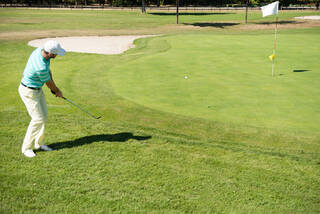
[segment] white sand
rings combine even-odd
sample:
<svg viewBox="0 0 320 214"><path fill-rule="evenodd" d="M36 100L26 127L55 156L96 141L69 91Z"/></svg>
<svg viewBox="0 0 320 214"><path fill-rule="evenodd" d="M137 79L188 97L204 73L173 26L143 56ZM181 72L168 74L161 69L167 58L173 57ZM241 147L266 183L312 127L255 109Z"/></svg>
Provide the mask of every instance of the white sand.
<svg viewBox="0 0 320 214"><path fill-rule="evenodd" d="M294 17L297 19L305 19L316 20L320 20L320 16L304 16L302 17Z"/></svg>
<svg viewBox="0 0 320 214"><path fill-rule="evenodd" d="M134 48L133 41L139 38L150 37L150 35L142 35L140 36L104 36L98 37L100 36L76 37L63 37L51 38L32 40L27 44L34 47L42 47L45 42L49 40L57 40L66 51L84 53L108 54L120 54L124 52L130 48Z"/></svg>

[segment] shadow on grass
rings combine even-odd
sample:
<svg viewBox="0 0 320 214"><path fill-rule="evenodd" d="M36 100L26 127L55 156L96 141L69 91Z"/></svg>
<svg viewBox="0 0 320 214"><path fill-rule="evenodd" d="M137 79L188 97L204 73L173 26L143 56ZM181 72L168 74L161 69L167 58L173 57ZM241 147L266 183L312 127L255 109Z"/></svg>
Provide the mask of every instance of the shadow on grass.
<svg viewBox="0 0 320 214"><path fill-rule="evenodd" d="M131 139L137 140L140 141L147 140L153 138L150 136L135 136L131 133L127 132L121 132L123 133L112 134L108 134L94 135L82 137L74 140L61 142L54 143L49 145L53 150L60 150L60 149L76 147L97 142L125 142Z"/></svg>
<svg viewBox="0 0 320 214"><path fill-rule="evenodd" d="M293 72L307 72L312 70L293 70Z"/></svg>
<svg viewBox="0 0 320 214"><path fill-rule="evenodd" d="M20 22L18 23L14 23L12 24L25 25L36 25L38 23L28 23Z"/></svg>
<svg viewBox="0 0 320 214"><path fill-rule="evenodd" d="M300 22L295 21L279 21L276 23L280 25L283 24L296 24ZM274 24L277 22L273 21L267 21L263 22L255 22L255 24L260 24L267 25Z"/></svg>
<svg viewBox="0 0 320 214"><path fill-rule="evenodd" d="M183 13L179 13L179 15L191 15L198 16L213 15L220 15L233 14L235 13L214 13L210 12L206 13L199 13L195 12L193 13L181 12ZM152 12L154 13L149 13L147 14L153 15L168 16L176 16L176 12Z"/></svg>
<svg viewBox="0 0 320 214"><path fill-rule="evenodd" d="M190 25L198 27L210 27L221 28L237 25L239 25L239 23L209 23L203 22L205 23L200 22L202 23L184 23L184 25Z"/></svg>
<svg viewBox="0 0 320 214"><path fill-rule="evenodd" d="M293 70L293 73L297 73L308 72L313 70L300 69L302 70ZM291 73L285 74L281 73L278 75L280 76L288 75L293 74Z"/></svg>

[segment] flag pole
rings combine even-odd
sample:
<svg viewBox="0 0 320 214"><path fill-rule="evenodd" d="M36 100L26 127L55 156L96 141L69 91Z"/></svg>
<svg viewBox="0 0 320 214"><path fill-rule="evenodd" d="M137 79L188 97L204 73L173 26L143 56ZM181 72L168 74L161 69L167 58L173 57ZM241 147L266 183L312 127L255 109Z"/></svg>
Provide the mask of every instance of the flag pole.
<svg viewBox="0 0 320 214"><path fill-rule="evenodd" d="M278 16L276 16L276 20L275 33L274 46L273 51L273 55L274 57L276 53L276 49L277 37L277 28L278 20ZM272 76L274 76L274 58L272 61Z"/></svg>

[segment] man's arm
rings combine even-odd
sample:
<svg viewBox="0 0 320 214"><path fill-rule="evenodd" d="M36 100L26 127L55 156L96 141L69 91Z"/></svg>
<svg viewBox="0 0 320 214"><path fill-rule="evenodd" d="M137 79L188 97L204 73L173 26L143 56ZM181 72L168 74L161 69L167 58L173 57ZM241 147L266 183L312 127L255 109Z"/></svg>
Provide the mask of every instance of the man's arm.
<svg viewBox="0 0 320 214"><path fill-rule="evenodd" d="M54 92L56 93L54 94L58 97L61 97L62 99L63 95L59 88L56 86L54 81L52 77L51 70L50 72L50 80L47 82L46 83L47 87Z"/></svg>

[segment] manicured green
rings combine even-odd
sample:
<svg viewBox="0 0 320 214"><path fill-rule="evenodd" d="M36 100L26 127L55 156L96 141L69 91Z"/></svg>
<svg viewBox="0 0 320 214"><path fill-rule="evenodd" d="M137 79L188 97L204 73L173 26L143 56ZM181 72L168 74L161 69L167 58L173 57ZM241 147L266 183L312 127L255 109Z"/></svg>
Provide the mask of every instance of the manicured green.
<svg viewBox="0 0 320 214"><path fill-rule="evenodd" d="M309 131L316 134L319 130L320 116L317 108L320 104L319 100L315 99L320 92L318 84L320 77L316 72L319 68L318 61L320 57L320 46L317 41L320 30L318 29L313 31L297 34L284 33L279 35L277 40L278 46L275 65L275 75L272 79L272 66L268 56L272 54L274 34L246 35L245 34L233 35L193 34L155 38L150 41L150 48L156 49L156 45L163 47L157 52L127 63L122 63L111 70L111 77L109 81L112 85L116 93L128 99L145 106L162 111L166 111L210 120L244 125L249 124L253 126L305 132Z"/></svg>
<svg viewBox="0 0 320 214"><path fill-rule="evenodd" d="M35 30L33 38L43 37L45 29L35 26L36 19L40 24L46 21L62 35L65 29L72 34L85 29L90 35L101 34L104 26L116 31L137 33L141 32L162 34L159 36L136 40L136 47L120 55L108 55L69 53L63 57L58 57L51 62L54 79L66 97L97 115L102 115L102 119L94 120L61 99L55 98L45 87L49 116L46 128L46 143L55 149L51 152L37 152L36 158L28 159L21 154L21 144L29 122L29 118L17 90L26 61L34 48L27 46L27 39L3 38L0 42L0 191L0 213L318 213L320 206L319 194L320 178L320 145L319 124L320 120L319 79L319 28L280 30L278 36L275 76L271 77L271 63L267 57L272 53L274 35L272 30L253 30L241 31L235 26L222 29L216 27L189 29L183 24L173 27L174 15L142 15L134 11L91 11L9 10L0 9L0 35L11 32L15 35ZM181 16L190 23L199 22L206 23L216 21L218 14ZM240 21L244 13L218 15L221 22ZM293 21L291 14L299 15L314 14L310 12L281 13L283 20ZM251 24L262 21L257 11L250 19ZM31 24L27 26L19 23L23 17L28 17ZM100 20L97 14L109 18ZM64 21L55 23L63 15ZM97 19L97 26L91 23ZM58 16L49 16L56 12ZM169 28L175 33L168 33ZM53 36L49 31L47 37Z"/></svg>

